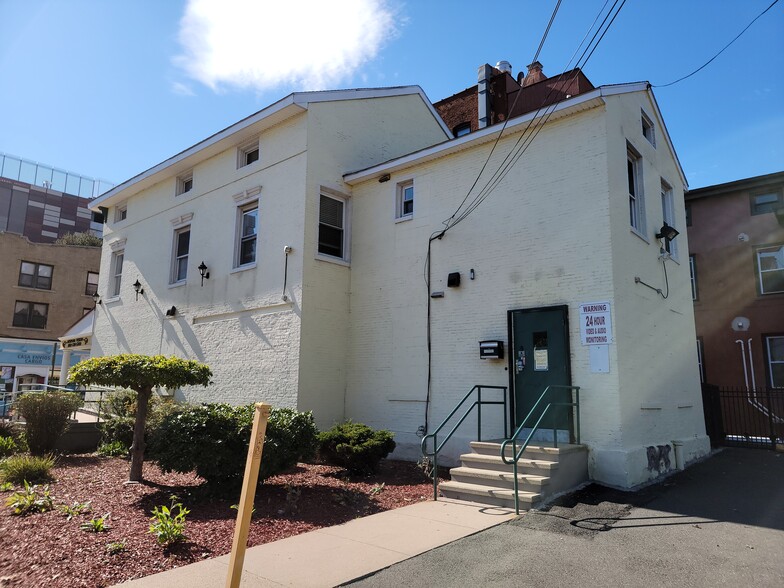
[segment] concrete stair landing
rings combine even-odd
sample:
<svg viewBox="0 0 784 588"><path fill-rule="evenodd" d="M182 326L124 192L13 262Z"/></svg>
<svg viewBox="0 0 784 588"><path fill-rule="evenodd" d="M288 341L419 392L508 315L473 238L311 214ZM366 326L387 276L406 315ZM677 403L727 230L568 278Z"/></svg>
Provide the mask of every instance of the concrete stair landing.
<svg viewBox="0 0 784 588"><path fill-rule="evenodd" d="M561 444L557 447L543 445L529 445L518 463L518 494L521 509L527 510L534 507L548 497L568 490L587 480L587 449L584 445ZM451 481L440 483L439 490L445 497L510 508L514 508L514 479L513 466L503 463L500 455L501 441L471 442L472 452L460 456L462 466L450 469ZM507 456L512 456L512 447L507 447Z"/></svg>

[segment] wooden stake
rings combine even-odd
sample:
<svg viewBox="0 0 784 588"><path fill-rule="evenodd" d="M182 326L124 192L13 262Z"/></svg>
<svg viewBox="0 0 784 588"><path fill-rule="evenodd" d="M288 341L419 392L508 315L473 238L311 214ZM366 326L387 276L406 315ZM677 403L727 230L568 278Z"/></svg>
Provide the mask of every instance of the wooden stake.
<svg viewBox="0 0 784 588"><path fill-rule="evenodd" d="M249 530L263 449L263 445L271 406L264 403L256 403L249 448L233 541L226 584L226 588L238 588L240 584L248 538Z"/></svg>

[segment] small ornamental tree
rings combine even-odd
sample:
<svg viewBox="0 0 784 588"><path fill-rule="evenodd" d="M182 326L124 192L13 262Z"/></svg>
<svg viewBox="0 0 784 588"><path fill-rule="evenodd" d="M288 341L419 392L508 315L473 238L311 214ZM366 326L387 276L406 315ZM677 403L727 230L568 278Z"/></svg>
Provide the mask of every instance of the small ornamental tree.
<svg viewBox="0 0 784 588"><path fill-rule="evenodd" d="M211 382L212 372L208 366L195 361L172 357L129 354L92 358L79 363L72 368L69 375L69 381L82 385L115 386L129 388L135 391L138 397L131 452L131 463L129 479L133 481L141 481L145 446L144 435L149 401L154 387L163 386L172 389L187 385L199 385L208 386Z"/></svg>

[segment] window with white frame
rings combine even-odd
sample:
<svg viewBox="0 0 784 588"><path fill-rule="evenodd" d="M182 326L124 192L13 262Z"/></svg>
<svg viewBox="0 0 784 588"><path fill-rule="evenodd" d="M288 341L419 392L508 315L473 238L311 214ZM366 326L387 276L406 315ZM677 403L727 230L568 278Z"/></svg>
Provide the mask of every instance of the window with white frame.
<svg viewBox="0 0 784 588"><path fill-rule="evenodd" d="M121 282L124 257L124 250L113 252L112 256L111 269L112 274L111 291L111 295L115 297L120 295Z"/></svg>
<svg viewBox="0 0 784 588"><path fill-rule="evenodd" d="M645 233L645 210L642 175L642 159L638 152L627 142L627 169L629 201L630 226L643 236Z"/></svg>
<svg viewBox="0 0 784 588"><path fill-rule="evenodd" d="M258 161L260 153L258 139L244 145L238 149L238 168L244 167Z"/></svg>
<svg viewBox="0 0 784 588"><path fill-rule="evenodd" d="M696 261L694 255L689 255L689 267L692 298L695 302L698 298Z"/></svg>
<svg viewBox="0 0 784 588"><path fill-rule="evenodd" d="M91 272L87 271L87 279L85 289L85 295L92 296L96 294L98 290L98 284L99 274L95 272Z"/></svg>
<svg viewBox="0 0 784 588"><path fill-rule="evenodd" d="M318 238L318 253L341 259L346 259L346 200L321 193L320 198Z"/></svg>
<svg viewBox="0 0 784 588"><path fill-rule="evenodd" d="M756 250L756 258L759 281L760 294L784 293L784 245L778 245L770 247L761 247Z"/></svg>
<svg viewBox="0 0 784 588"><path fill-rule="evenodd" d="M767 213L774 212L780 208L784 207L784 200L782 197L782 190L772 190L750 195L751 213L753 215L765 214Z"/></svg>
<svg viewBox="0 0 784 588"><path fill-rule="evenodd" d="M235 267L247 266L255 263L257 256L258 224L258 200L238 208L238 224Z"/></svg>
<svg viewBox="0 0 784 588"><path fill-rule="evenodd" d="M641 117L642 133L645 138L655 147L656 146L654 125L651 119L646 114L644 111L641 111Z"/></svg>
<svg viewBox="0 0 784 588"><path fill-rule="evenodd" d="M663 222L677 230L675 219L673 190L663 179L661 182L661 201ZM666 250L674 259L678 259L678 249L677 236L674 240L663 239L663 243Z"/></svg>
<svg viewBox="0 0 784 588"><path fill-rule="evenodd" d="M705 382L704 350L704 347L702 338L698 337L696 341L697 353L697 358L699 374L701 383Z"/></svg>
<svg viewBox="0 0 784 588"><path fill-rule="evenodd" d="M189 253L190 233L190 226L175 230L174 235L171 275L170 282L175 283L186 281L187 276L187 270Z"/></svg>
<svg viewBox="0 0 784 588"><path fill-rule="evenodd" d="M413 181L407 181L397 185L397 189L396 218L408 218L413 216L414 206L414 186Z"/></svg>
<svg viewBox="0 0 784 588"><path fill-rule="evenodd" d="M768 377L770 386L774 388L784 388L784 335L766 336L766 355L768 371Z"/></svg>
<svg viewBox="0 0 784 588"><path fill-rule="evenodd" d="M181 195L191 191L193 187L193 175L192 171L182 175L177 178L176 195Z"/></svg>
<svg viewBox="0 0 784 588"><path fill-rule="evenodd" d="M18 284L19 286L38 289L51 290L52 286L52 282L53 266L49 265L32 262L22 261L21 263Z"/></svg>
<svg viewBox="0 0 784 588"><path fill-rule="evenodd" d="M114 217L115 222L120 222L126 220L127 216L127 204L123 204L115 207L115 219Z"/></svg>

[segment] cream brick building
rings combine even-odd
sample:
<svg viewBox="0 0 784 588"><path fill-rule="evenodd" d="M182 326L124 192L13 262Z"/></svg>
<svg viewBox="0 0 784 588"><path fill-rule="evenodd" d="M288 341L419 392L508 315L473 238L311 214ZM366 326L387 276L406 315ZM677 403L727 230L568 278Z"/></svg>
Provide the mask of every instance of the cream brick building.
<svg viewBox="0 0 784 588"><path fill-rule="evenodd" d="M635 486L675 466L674 446L681 461L688 462L708 452L701 406L685 232L672 243L672 257L660 255L662 224L684 230L683 192L686 183L653 95L646 84L600 87L559 103L532 145L473 213L430 245L430 285L424 282L429 242L460 205L487 158L500 127L494 126L454 139L419 87L294 94L116 187L93 204L107 215L99 290L103 299L96 319L93 354L164 353L201 360L213 367L215 385L206 390L183 390L179 396L189 401L218 400L241 404L257 400L313 411L320 428L348 418L395 431L399 457L415 458L425 422L431 431L474 384L508 386L511 411L485 409L483 425L488 433L502 436L504 419L512 420L542 392L538 385L558 371L558 382L581 386L582 440L589 448L591 478L622 487ZM530 123L542 122L531 113L510 120L486 168L497 170ZM600 343L581 327L581 304L604 308L608 340ZM479 359L479 341L501 341L507 350L502 360ZM449 446L454 458L472 438L471 419ZM543 316L557 329L534 322Z"/></svg>

